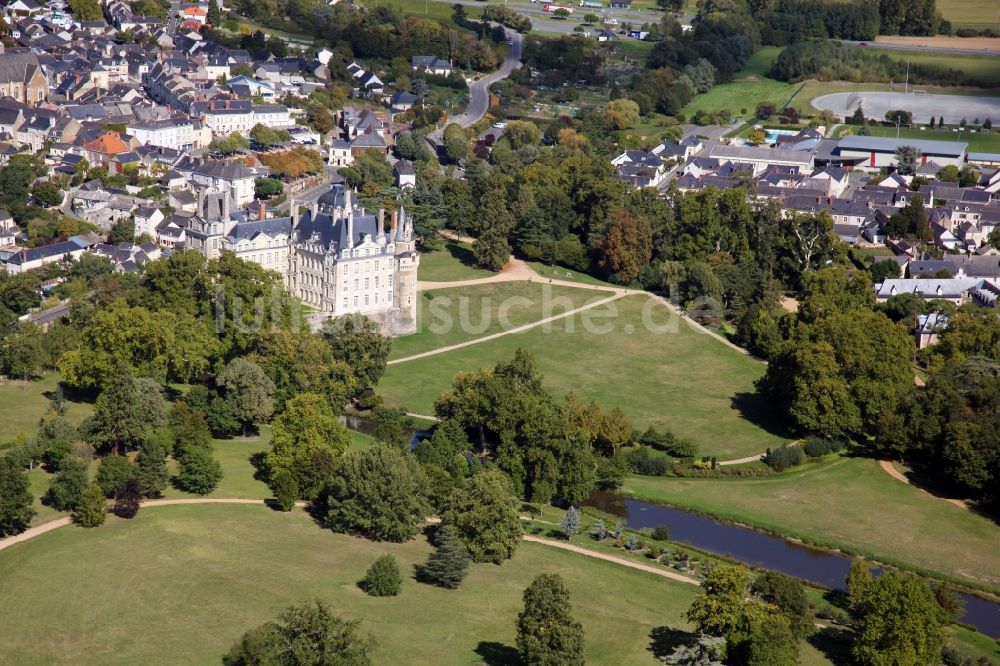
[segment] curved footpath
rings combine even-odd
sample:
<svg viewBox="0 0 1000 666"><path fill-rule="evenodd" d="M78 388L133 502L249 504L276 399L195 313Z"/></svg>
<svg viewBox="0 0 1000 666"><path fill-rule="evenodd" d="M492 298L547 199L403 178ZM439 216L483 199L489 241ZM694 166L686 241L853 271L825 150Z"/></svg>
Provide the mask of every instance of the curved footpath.
<svg viewBox="0 0 1000 666"><path fill-rule="evenodd" d="M968 511L972 510L966 501L959 499L942 497L934 494L912 483L908 477L897 469L891 461L883 460L878 462L881 469L894 478L902 482L915 488L931 497L942 500Z"/></svg>
<svg viewBox="0 0 1000 666"><path fill-rule="evenodd" d="M677 581L695 585L702 584L698 580L678 573L622 558L586 549L572 544L530 535L523 535L523 540L561 549L635 569L644 571ZM146 500L142 504L143 509L161 506L183 505L228 504L251 505L268 505L266 500L231 498L178 498ZM28 529L19 534L0 539L0 550L34 538L59 528L72 524L72 517L65 516ZM296 502L296 506L304 507L306 502Z"/></svg>

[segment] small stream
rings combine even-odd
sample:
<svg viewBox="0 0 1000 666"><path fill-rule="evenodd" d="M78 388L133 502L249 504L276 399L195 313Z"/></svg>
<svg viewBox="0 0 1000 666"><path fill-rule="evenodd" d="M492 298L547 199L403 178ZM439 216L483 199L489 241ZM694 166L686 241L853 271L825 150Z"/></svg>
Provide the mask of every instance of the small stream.
<svg viewBox="0 0 1000 666"><path fill-rule="evenodd" d="M664 524L670 529L670 539L709 552L725 556L752 566L776 570L817 585L833 589L842 589L853 560L845 555L813 548L747 528L719 522L713 519L657 504L627 498L612 493L594 492L585 504L625 519L627 527L634 529L651 528ZM974 626L982 633L1000 639L1000 604L971 594L958 593L966 606L961 622Z"/></svg>

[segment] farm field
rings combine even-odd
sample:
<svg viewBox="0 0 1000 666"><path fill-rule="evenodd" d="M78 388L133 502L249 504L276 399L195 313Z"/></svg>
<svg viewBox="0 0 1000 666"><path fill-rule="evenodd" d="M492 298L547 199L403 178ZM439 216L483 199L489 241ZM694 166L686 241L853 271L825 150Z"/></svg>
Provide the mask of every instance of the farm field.
<svg viewBox="0 0 1000 666"><path fill-rule="evenodd" d="M6 620L0 630L5 657L13 663L135 664L160 662L166 654L175 663L216 663L243 632L275 616L289 604L321 598L347 617L358 618L378 642L375 663L471 664L489 655L509 655L514 643L514 622L522 605L521 592L536 574L560 572L569 586L575 615L586 631L586 659L592 663L651 664L650 633L657 626L686 629L683 613L698 592L695 587L541 545L524 543L513 560L502 565L474 565L461 589L452 591L414 582L411 569L431 551L422 537L406 544L377 543L335 534L316 526L304 512L279 513L262 506L205 505L160 507L143 510L131 522L113 518L99 529L63 528L0 553L0 595L5 600ZM370 598L355 585L375 558L387 552L398 557L405 579L400 597ZM140 566L103 566L120 558L123 547Z"/></svg>
<svg viewBox="0 0 1000 666"><path fill-rule="evenodd" d="M1000 38L976 37L920 36L879 35L874 41L879 44L889 44L902 46L948 48L979 51L983 50L1000 52ZM963 3L963 6L976 4L975 2Z"/></svg>
<svg viewBox="0 0 1000 666"><path fill-rule="evenodd" d="M638 498L696 510L816 544L842 548L857 553L1000 591L1000 556L996 547L1000 540L1000 525L896 480L879 468L877 461L844 457L833 463L807 467L777 477L749 479L673 479L632 476L627 480L623 491Z"/></svg>
<svg viewBox="0 0 1000 666"><path fill-rule="evenodd" d="M991 27L995 29L1000 28L1000 10L994 0L937 0L936 8L944 18L952 22L953 28L970 27L984 28Z"/></svg>
<svg viewBox="0 0 1000 666"><path fill-rule="evenodd" d="M390 359L397 359L489 335L543 319L582 306L590 300L599 300L612 294L606 291L521 282L500 282L489 284L420 292L418 308L418 331L410 335L393 339Z"/></svg>
<svg viewBox="0 0 1000 666"><path fill-rule="evenodd" d="M404 406L415 413L430 414L438 394L450 387L455 374L494 366L498 360L509 359L519 346L534 354L547 387L559 397L573 390L582 400L595 400L605 408L620 406L639 430L651 425L670 428L676 435L697 442L700 454L729 459L762 452L768 447L780 446L785 440L750 419L767 421L767 411L752 399L753 381L763 373L764 365L691 328L689 324L674 317L673 332L652 333L643 324L643 310L650 298L638 295L626 297L590 311L606 313L610 316L590 319L593 324L613 326L613 331L603 334L585 331L579 314L544 326L454 351L389 366L377 389L391 406ZM671 319L662 304L650 309L650 320L662 325Z"/></svg>

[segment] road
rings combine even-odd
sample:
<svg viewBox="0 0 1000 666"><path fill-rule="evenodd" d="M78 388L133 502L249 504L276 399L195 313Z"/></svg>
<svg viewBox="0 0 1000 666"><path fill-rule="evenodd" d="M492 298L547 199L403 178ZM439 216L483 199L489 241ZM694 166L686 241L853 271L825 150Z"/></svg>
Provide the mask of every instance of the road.
<svg viewBox="0 0 1000 666"><path fill-rule="evenodd" d="M469 86L470 99L465 112L449 119L447 124L456 123L464 128L472 125L484 117L489 108L490 95L488 90L492 84L509 76L512 71L521 66L521 59L523 51L523 35L512 30L504 28L506 33L511 42L507 58L499 69L472 82ZM438 144L441 140L445 128L441 127L428 135L428 140Z"/></svg>
<svg viewBox="0 0 1000 666"><path fill-rule="evenodd" d="M291 198L294 198L301 210L310 205L331 189L331 180L326 178L323 182L295 193L294 197L289 197L283 202L273 207L273 211L276 215L280 212L288 212ZM329 178L336 174L337 167L326 167L326 173Z"/></svg>
<svg viewBox="0 0 1000 666"><path fill-rule="evenodd" d="M843 44L847 46L861 46L862 44L867 48L914 52L916 51L923 52L946 53L956 54L975 55L990 57L1000 57L1000 52L988 50L935 46L919 46L878 42L871 41L867 42L844 40L838 40Z"/></svg>

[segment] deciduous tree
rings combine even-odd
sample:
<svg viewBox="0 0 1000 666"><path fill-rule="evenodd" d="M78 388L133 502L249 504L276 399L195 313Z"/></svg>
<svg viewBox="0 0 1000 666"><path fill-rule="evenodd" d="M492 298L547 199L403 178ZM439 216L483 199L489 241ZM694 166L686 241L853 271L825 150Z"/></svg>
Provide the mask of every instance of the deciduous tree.
<svg viewBox="0 0 1000 666"><path fill-rule="evenodd" d="M241 357L232 360L218 376L215 381L223 390L224 396L234 415L242 424L245 434L254 423L265 422L270 418L274 408L274 384L261 367L254 361Z"/></svg>
<svg viewBox="0 0 1000 666"><path fill-rule="evenodd" d="M378 445L364 451L348 452L335 467L327 482L319 492L315 505L317 513L324 517L324 524L334 531L362 535L375 540L401 542L407 541L418 533L417 524L429 515L430 507L425 497L423 472L415 459L410 455L392 447Z"/></svg>
<svg viewBox="0 0 1000 666"><path fill-rule="evenodd" d="M83 527L88 528L100 526L105 520L107 512L107 500L102 489L96 485L90 485L82 494L74 510L73 517L75 521Z"/></svg>
<svg viewBox="0 0 1000 666"><path fill-rule="evenodd" d="M511 491L509 478L498 470L486 470L474 475L465 485L454 489L442 518L445 525L453 526L468 550L473 561L499 564L512 557L518 546L523 532L517 510L516 499Z"/></svg>
<svg viewBox="0 0 1000 666"><path fill-rule="evenodd" d="M375 644L371 637L359 633L360 621L346 619L335 614L324 602L317 601L291 607L275 619L247 632L231 649L223 659L225 666L241 666L309 664L328 666L368 666L375 663L372 656Z"/></svg>
<svg viewBox="0 0 1000 666"><path fill-rule="evenodd" d="M266 464L272 476L282 469L289 471L294 478L300 497L310 499L326 479L317 476L315 466L317 453L324 451L334 458L340 456L350 444L350 435L340 423L327 401L320 395L313 393L303 393L287 401L285 410L274 419L273 425L272 448L266 459Z"/></svg>
<svg viewBox="0 0 1000 666"><path fill-rule="evenodd" d="M944 634L944 614L927 583L913 574L890 570L880 575L865 586L856 607L857 623L855 629L855 640L852 652L858 663L867 666L880 666L887 664L922 666L940 663Z"/></svg>

